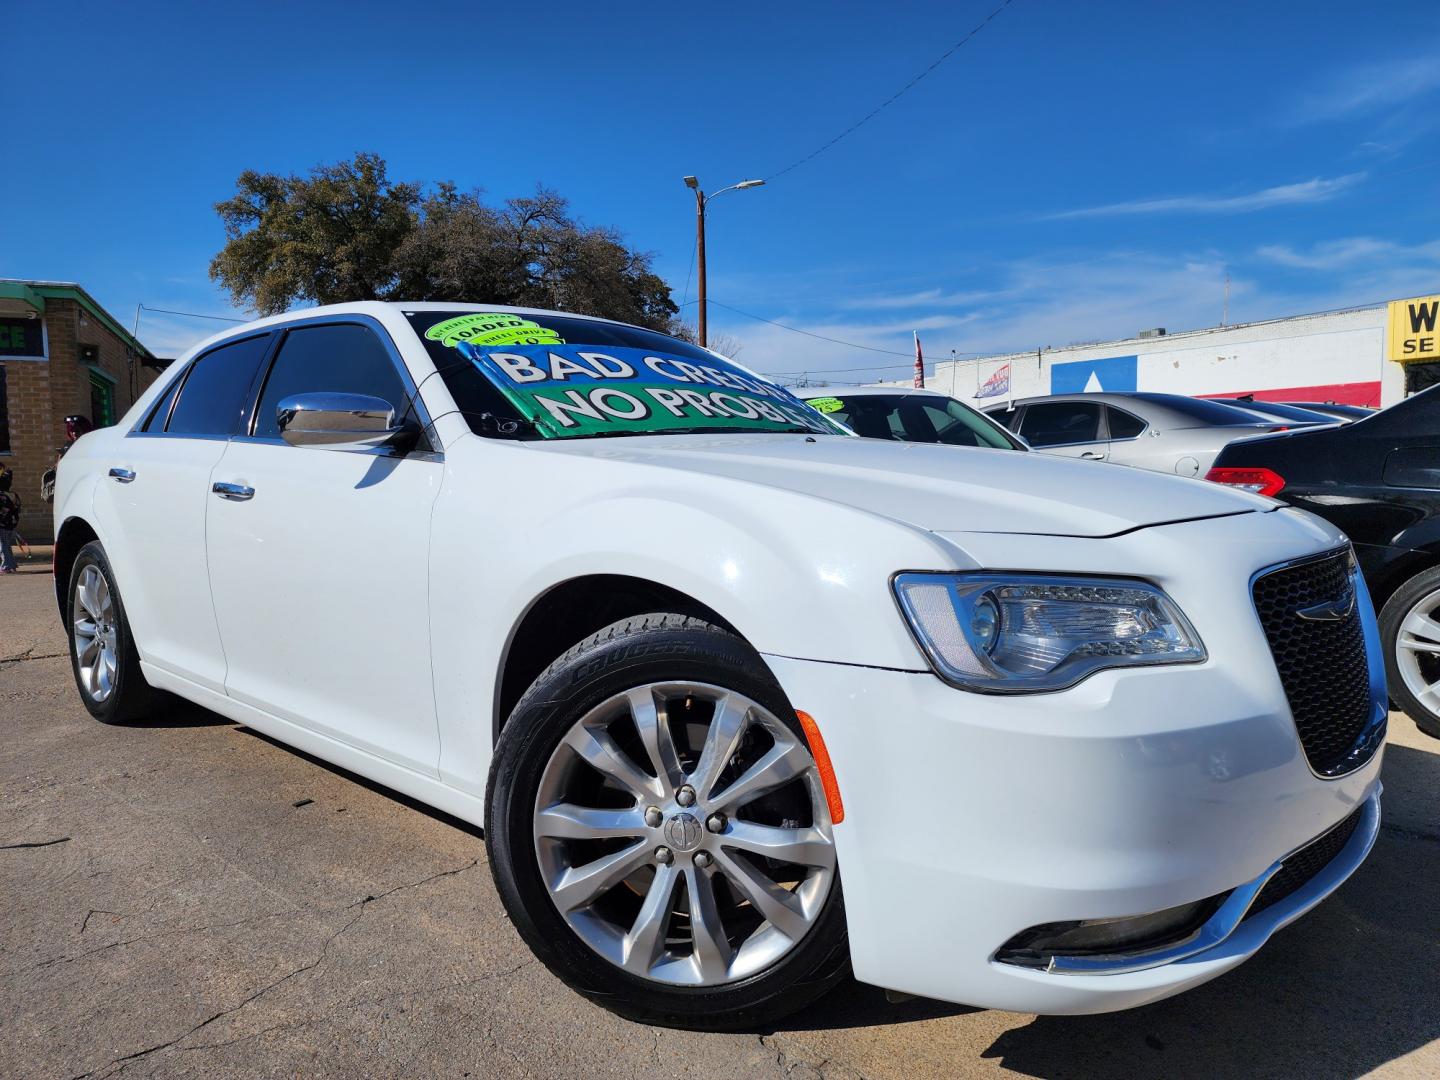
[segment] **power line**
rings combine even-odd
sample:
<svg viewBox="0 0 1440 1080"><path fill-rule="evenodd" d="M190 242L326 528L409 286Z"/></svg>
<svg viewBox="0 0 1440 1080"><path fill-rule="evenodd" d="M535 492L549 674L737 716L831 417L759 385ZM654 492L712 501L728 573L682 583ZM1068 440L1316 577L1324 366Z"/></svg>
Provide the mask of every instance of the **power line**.
<svg viewBox="0 0 1440 1080"><path fill-rule="evenodd" d="M859 120L809 154L765 178L769 182L808 162L830 148L868 122L911 89L947 60L957 51L986 28L990 22L1014 1L1005 0L963 38L896 92Z"/></svg>
<svg viewBox="0 0 1440 1080"><path fill-rule="evenodd" d="M156 313L161 313L196 318L237 323L243 323L251 320L239 318L226 317L156 308L140 304L136 306L141 310Z"/></svg>

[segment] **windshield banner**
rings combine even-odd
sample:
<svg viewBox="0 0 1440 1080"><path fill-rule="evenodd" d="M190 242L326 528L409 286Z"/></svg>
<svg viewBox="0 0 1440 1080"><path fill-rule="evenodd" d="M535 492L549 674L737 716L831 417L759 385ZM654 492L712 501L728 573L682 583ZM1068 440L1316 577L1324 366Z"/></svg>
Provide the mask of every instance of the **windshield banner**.
<svg viewBox="0 0 1440 1080"><path fill-rule="evenodd" d="M844 432L784 388L744 371L717 356L700 363L669 354L633 348L540 343L493 346L470 339L453 343L544 436L552 438L705 429L772 431L804 430L831 434Z"/></svg>

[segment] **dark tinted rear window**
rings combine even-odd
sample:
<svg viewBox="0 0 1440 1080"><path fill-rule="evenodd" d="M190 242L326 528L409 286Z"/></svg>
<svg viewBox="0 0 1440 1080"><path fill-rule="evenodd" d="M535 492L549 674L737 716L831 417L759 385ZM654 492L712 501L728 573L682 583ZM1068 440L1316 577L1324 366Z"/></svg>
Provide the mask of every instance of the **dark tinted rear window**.
<svg viewBox="0 0 1440 1080"><path fill-rule="evenodd" d="M1251 425L1265 422L1259 418L1222 403L1177 395L1136 393L1128 396L1138 401L1153 403L1172 410L1195 422L1197 426L1222 426Z"/></svg>
<svg viewBox="0 0 1440 1080"><path fill-rule="evenodd" d="M1112 406L1107 409L1111 439L1124 439L1137 437L1145 429L1145 422L1139 418Z"/></svg>
<svg viewBox="0 0 1440 1080"><path fill-rule="evenodd" d="M269 334L219 346L199 357L186 377L166 430L170 434L230 436L235 433L246 404L246 397L269 342Z"/></svg>
<svg viewBox="0 0 1440 1080"><path fill-rule="evenodd" d="M1035 447L1055 446L1094 441L1099 438L1100 405L1095 403L1063 401L1030 404L1025 412L1020 433Z"/></svg>

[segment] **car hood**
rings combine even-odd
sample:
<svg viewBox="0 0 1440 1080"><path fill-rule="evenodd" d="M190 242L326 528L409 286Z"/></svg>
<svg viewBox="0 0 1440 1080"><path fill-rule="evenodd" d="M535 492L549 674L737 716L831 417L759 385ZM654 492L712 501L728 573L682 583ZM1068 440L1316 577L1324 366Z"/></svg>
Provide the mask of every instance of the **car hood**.
<svg viewBox="0 0 1440 1080"><path fill-rule="evenodd" d="M853 507L933 532L991 532L1102 537L1163 523L1274 509L1276 503L1219 485L1110 464L1008 450L969 448L840 437L778 434L729 434L721 436L678 435L526 443L541 452L584 456L753 483Z"/></svg>

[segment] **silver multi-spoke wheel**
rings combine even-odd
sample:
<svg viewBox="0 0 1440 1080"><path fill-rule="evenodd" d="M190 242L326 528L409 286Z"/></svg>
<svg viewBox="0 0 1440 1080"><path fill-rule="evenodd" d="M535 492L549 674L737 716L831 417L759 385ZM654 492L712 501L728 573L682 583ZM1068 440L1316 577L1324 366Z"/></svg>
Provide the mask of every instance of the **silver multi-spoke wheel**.
<svg viewBox="0 0 1440 1080"><path fill-rule="evenodd" d="M83 568L76 583L72 622L77 668L81 685L92 701L98 704L107 700L114 691L118 669L116 613L110 587L99 567L92 563Z"/></svg>
<svg viewBox="0 0 1440 1080"><path fill-rule="evenodd" d="M612 696L574 723L543 769L535 805L534 840L539 867L550 896L567 923L590 948L630 974L682 986L713 986L752 976L775 963L805 937L823 911L835 874L833 835L823 787L808 747L794 731L761 705L739 693L699 682L652 683Z"/></svg>
<svg viewBox="0 0 1440 1080"><path fill-rule="evenodd" d="M1440 716L1440 615L1440 588L1423 596L1413 604L1401 619L1395 641L1395 661L1405 687L1423 707L1433 715Z"/></svg>

